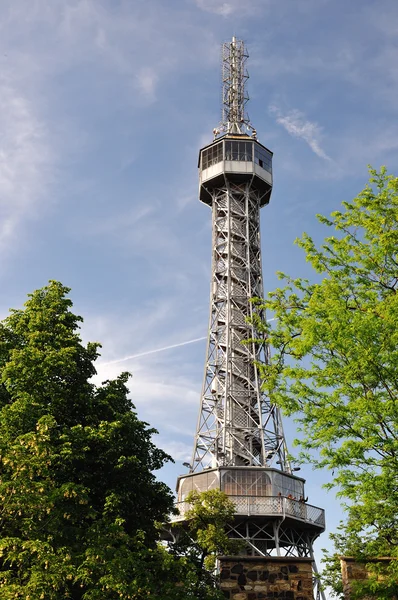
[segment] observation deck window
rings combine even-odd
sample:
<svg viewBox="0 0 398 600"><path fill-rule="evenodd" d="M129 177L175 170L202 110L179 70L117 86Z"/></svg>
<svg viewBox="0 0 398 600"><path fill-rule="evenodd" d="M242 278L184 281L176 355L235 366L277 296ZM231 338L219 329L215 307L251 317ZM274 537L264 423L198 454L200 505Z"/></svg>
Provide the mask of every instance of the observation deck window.
<svg viewBox="0 0 398 600"><path fill-rule="evenodd" d="M272 156L270 152L259 146L255 145L254 153L254 157L255 163L267 171L271 173L272 169Z"/></svg>
<svg viewBox="0 0 398 600"><path fill-rule="evenodd" d="M253 142L249 141L231 140L226 139L215 144L203 150L201 156L201 168L204 170L224 160L231 161L237 161L254 162L262 168L270 173L272 172L272 155L269 151L254 143L254 156L253 153Z"/></svg>
<svg viewBox="0 0 398 600"><path fill-rule="evenodd" d="M272 489L271 480L267 473L261 471L231 470L223 474L221 488L227 495L236 496L268 496L272 494Z"/></svg>
<svg viewBox="0 0 398 600"><path fill-rule="evenodd" d="M252 142L236 141L231 141L225 140L225 160L242 161L246 161L251 162L253 159L253 146Z"/></svg>
<svg viewBox="0 0 398 600"><path fill-rule="evenodd" d="M223 142L214 145L202 151L202 169L204 170L222 161L223 159Z"/></svg>
<svg viewBox="0 0 398 600"><path fill-rule="evenodd" d="M187 477L181 480L179 492L179 496L178 501L184 501L186 497L190 492L195 491L200 493L210 489L215 489L219 488L219 477L217 472L212 470L210 471L205 471L201 473L191 477Z"/></svg>
<svg viewBox="0 0 398 600"><path fill-rule="evenodd" d="M290 496L294 499L298 500L304 496L304 486L303 481L287 476L282 473L274 473L273 479L274 489L274 495L281 493L282 496L288 497Z"/></svg>

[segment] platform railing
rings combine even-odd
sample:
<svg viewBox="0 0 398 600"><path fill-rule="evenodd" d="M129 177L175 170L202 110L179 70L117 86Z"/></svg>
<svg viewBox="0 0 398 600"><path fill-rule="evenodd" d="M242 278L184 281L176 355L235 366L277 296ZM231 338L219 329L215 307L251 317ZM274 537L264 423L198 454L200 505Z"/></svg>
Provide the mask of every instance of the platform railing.
<svg viewBox="0 0 398 600"><path fill-rule="evenodd" d="M235 504L236 510L235 514L239 516L245 515L250 516L263 515L289 517L293 517L308 523L314 524L323 528L325 527L325 510L308 504L304 502L284 497L256 496L227 496ZM192 506L186 502L178 502L175 506L179 511L179 515L171 516L171 522L176 522L184 520L186 514Z"/></svg>

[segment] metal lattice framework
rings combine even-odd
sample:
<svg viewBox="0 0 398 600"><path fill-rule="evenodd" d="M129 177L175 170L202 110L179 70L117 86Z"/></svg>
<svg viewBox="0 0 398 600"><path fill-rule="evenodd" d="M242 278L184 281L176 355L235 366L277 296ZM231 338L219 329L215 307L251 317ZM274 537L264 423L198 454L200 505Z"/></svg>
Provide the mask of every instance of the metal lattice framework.
<svg viewBox="0 0 398 600"><path fill-rule="evenodd" d="M249 131L254 131L246 111L246 104L249 99L246 89L246 83L248 76L246 65L248 54L244 42L233 37L232 42L222 44L222 116L220 130L229 133L245 133Z"/></svg>
<svg viewBox="0 0 398 600"><path fill-rule="evenodd" d="M213 230L212 285L208 345L201 403L193 456L193 470L201 470L207 467L235 465L270 466L276 461L284 471L290 471L279 410L261 390L261 383L256 362L268 362L268 348L264 340L261 344L255 341L262 336L247 320L253 316L255 305L250 301L254 297L263 297L260 239L260 223L259 210L261 198L258 191L248 182L237 184L226 181L224 186L212 190Z"/></svg>

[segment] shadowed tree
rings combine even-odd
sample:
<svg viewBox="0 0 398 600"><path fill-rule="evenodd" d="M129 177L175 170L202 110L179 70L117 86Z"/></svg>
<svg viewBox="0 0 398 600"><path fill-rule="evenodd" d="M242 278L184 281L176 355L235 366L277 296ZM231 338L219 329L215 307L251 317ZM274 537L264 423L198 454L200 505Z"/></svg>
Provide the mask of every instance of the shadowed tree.
<svg viewBox="0 0 398 600"><path fill-rule="evenodd" d="M167 589L174 590L174 580L166 577L177 567L157 545L158 534L156 522L164 520L172 509L173 499L170 490L152 474L170 458L153 444L152 437L156 431L138 419L128 395L127 372L97 387L89 380L95 373L94 362L98 355L98 343L82 344L78 332L82 319L71 312L72 301L67 297L69 290L57 282L50 282L48 286L31 294L23 310L14 310L0 325L0 586L2 599L56 600L65 598L91 600L143 598L169 598Z"/></svg>

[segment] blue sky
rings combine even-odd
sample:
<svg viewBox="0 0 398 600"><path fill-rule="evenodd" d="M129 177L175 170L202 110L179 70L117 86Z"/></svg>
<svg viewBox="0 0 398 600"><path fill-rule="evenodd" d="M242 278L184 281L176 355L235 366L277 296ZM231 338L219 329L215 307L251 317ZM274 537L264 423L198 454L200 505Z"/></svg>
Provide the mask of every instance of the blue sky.
<svg viewBox="0 0 398 600"><path fill-rule="evenodd" d="M396 174L398 154L398 7L396 0L53 0L14 0L0 4L0 317L6 316L9 307L21 307L28 293L54 278L71 287L76 311L84 316L83 339L103 342L102 357L98 363L99 381L126 369L132 372L131 393L140 415L159 429L158 442L177 459L176 466L164 469L160 475L172 486L191 450L198 408L206 342L202 341L115 363L119 359L206 336L208 313L210 265L210 210L198 201L197 158L199 148L209 142L220 118L220 44L235 35L246 41L249 49L249 113L261 142L274 151L274 190L270 205L262 210L263 264L266 290L275 288L278 269L296 276L310 274L301 252L292 243L305 230L320 241L325 233L314 217L317 212L327 214L361 190L367 180L367 164L385 165ZM308 481L309 502L327 509L328 528L333 531L341 514L333 493L320 489L328 474L302 470ZM288 441L294 437L294 426L287 422ZM318 547L328 545L326 533Z"/></svg>

